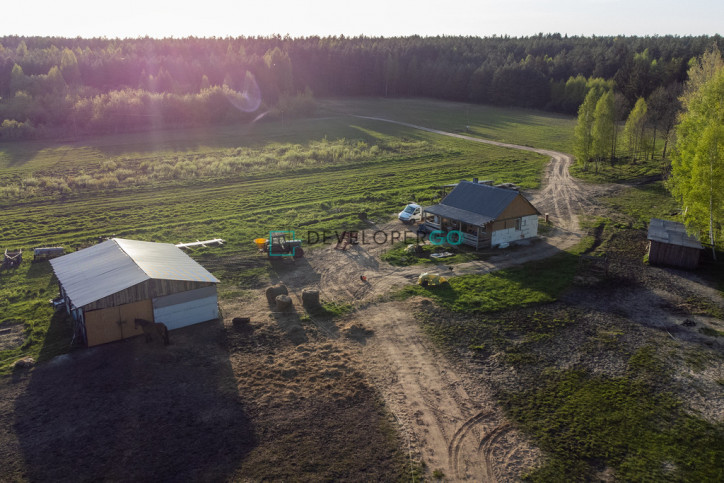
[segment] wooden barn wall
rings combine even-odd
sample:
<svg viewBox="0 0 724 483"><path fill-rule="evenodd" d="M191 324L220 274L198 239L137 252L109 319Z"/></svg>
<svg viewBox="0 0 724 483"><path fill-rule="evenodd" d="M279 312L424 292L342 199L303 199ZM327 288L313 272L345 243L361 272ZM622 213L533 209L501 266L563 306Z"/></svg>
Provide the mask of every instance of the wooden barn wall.
<svg viewBox="0 0 724 483"><path fill-rule="evenodd" d="M496 219L503 220L514 218L519 218L525 216L539 214L535 207L521 195L518 195L500 214Z"/></svg>
<svg viewBox="0 0 724 483"><path fill-rule="evenodd" d="M204 287L215 284L210 282L175 281L171 280L157 280L153 279L141 283L106 297L102 298L83 307L86 310L94 310L126 304L154 298Z"/></svg>
<svg viewBox="0 0 724 483"><path fill-rule="evenodd" d="M667 265L690 269L697 268L699 261L700 251L699 249L652 241L651 240L649 250L649 263L655 265Z"/></svg>
<svg viewBox="0 0 724 483"><path fill-rule="evenodd" d="M139 302L84 312L87 344L90 347L143 334L142 328L135 329L134 318L141 318L153 321L153 310L152 301L148 299Z"/></svg>

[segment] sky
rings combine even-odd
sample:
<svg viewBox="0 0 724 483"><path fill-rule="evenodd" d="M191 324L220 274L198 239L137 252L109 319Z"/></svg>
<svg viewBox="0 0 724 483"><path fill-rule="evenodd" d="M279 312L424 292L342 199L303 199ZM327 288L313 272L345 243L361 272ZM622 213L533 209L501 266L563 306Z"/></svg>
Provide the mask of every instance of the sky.
<svg viewBox="0 0 724 483"><path fill-rule="evenodd" d="M724 34L724 0L660 0L656 1L628 0L401 0L253 0L126 0L122 2L106 2L102 0L35 0L31 2L4 0L0 6L0 35L84 37L205 37L289 35L293 37L320 36L421 36L456 35L485 37L495 35L528 36L540 33L557 33L571 35L705 35Z"/></svg>

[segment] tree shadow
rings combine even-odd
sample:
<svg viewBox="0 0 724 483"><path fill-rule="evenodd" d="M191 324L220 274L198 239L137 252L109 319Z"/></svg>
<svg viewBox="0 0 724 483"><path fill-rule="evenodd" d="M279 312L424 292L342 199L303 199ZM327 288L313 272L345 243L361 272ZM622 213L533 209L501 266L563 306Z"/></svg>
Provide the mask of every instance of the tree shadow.
<svg viewBox="0 0 724 483"><path fill-rule="evenodd" d="M15 401L13 430L17 437L29 480L48 481L134 480L157 481L200 480L223 480L228 478L255 445L254 428L238 394L237 383L227 354L222 349L225 335L221 321L212 321L171 332L173 346L146 344L142 337L82 350L55 358L31 372L25 391Z"/></svg>
<svg viewBox="0 0 724 483"><path fill-rule="evenodd" d="M35 158L40 151L49 148L56 147L57 143L45 141L13 141L0 139L0 157L4 157L8 160L4 164L3 168L17 168L21 167L29 161Z"/></svg>

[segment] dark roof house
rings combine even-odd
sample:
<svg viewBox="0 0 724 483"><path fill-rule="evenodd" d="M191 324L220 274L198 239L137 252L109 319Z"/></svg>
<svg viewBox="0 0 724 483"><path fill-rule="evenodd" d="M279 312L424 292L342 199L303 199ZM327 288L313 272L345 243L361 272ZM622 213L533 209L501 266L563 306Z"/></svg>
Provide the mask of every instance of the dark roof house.
<svg viewBox="0 0 724 483"><path fill-rule="evenodd" d="M518 191L462 180L439 204L424 208L425 215L424 219L429 228L446 231L459 230L465 234L465 243L478 248L499 245L537 236L537 218L541 213Z"/></svg>

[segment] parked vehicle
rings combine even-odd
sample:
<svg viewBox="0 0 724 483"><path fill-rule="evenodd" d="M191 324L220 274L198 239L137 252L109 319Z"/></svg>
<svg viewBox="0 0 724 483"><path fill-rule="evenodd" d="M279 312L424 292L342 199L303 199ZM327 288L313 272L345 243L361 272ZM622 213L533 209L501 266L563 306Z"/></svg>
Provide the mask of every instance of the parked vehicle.
<svg viewBox="0 0 724 483"><path fill-rule="evenodd" d="M289 232L271 232L270 239L262 238L257 238L254 241L260 251L266 253L269 257L284 256L291 256L295 258L300 258L304 256L304 252L302 248L302 240L292 239L287 239L286 237Z"/></svg>
<svg viewBox="0 0 724 483"><path fill-rule="evenodd" d="M398 219L405 223L413 223L422 219L422 208L420 205L413 203L409 203L398 215Z"/></svg>

